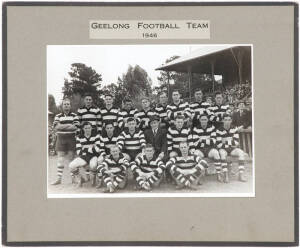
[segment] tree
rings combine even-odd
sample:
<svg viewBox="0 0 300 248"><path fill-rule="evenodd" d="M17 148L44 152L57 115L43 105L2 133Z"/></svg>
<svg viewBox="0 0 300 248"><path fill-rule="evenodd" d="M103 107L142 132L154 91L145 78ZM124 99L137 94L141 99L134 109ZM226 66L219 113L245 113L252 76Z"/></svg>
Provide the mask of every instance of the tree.
<svg viewBox="0 0 300 248"><path fill-rule="evenodd" d="M128 69L125 75L124 73L121 80L120 78L119 80L127 91L129 97L136 98L136 96L142 95L149 96L151 93L151 86L152 82L148 75L146 71L138 65L134 66L129 65Z"/></svg>
<svg viewBox="0 0 300 248"><path fill-rule="evenodd" d="M118 82L116 84L114 83L108 85L103 87L102 90L103 94L109 93L115 96L115 100L114 104L118 107L122 107L122 103L123 99L127 96L127 92L120 78L118 78Z"/></svg>
<svg viewBox="0 0 300 248"><path fill-rule="evenodd" d="M56 104L54 96L52 94L48 94L48 110L54 114L55 116L59 111L59 110Z"/></svg>
<svg viewBox="0 0 300 248"><path fill-rule="evenodd" d="M161 71L160 70L160 74L157 78L160 84L161 85L155 88L159 92L163 90L168 89L168 79L170 83L170 91L171 93L173 89L179 89L183 96L184 97L186 97L186 93L188 93L188 75L187 73L177 72L169 71L171 72ZM167 59L166 58L165 64L166 64L180 57L176 55L175 55L171 57Z"/></svg>
<svg viewBox="0 0 300 248"><path fill-rule="evenodd" d="M101 92L100 88L102 80L101 74L99 74L91 67L89 67L82 63L72 63L71 66L71 71L67 73L69 74L69 79L65 78L64 81L63 93L64 97L69 97L76 102L72 102L73 108L77 109L81 103L81 99L83 95L87 92L91 93L94 99L94 103L98 106L102 103L102 99L100 97Z"/></svg>
<svg viewBox="0 0 300 248"><path fill-rule="evenodd" d="M152 82L148 75L146 71L138 65L134 66L129 65L127 72L120 77L119 76L116 84L113 83L102 88L102 92L108 92L112 93L115 97L115 104L119 107L121 107L122 102L125 97L132 99L132 101L138 103L142 96L152 97L152 90L151 88Z"/></svg>

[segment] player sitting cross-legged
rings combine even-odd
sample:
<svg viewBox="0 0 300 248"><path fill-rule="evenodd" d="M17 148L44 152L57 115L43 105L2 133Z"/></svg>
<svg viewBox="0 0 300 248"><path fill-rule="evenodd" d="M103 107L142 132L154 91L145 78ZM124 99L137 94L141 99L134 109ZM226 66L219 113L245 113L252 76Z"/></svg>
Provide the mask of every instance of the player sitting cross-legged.
<svg viewBox="0 0 300 248"><path fill-rule="evenodd" d="M123 153L121 153L119 148L117 145L113 145L110 147L110 151L111 155L107 156L101 164L100 163L97 169L103 178L106 188L104 191L105 193L109 192L110 193L114 192L117 188L122 189L126 187L127 181L127 175L126 171L129 164L128 160L126 158Z"/></svg>
<svg viewBox="0 0 300 248"><path fill-rule="evenodd" d="M224 182L227 183L229 182L228 170L227 155L236 156L239 158L239 180L245 183L246 179L244 175L245 168L244 166L246 153L239 148L239 139L238 128L231 125L232 121L232 117L228 114L224 114L223 119L223 124L220 128L216 130L216 144L219 151L222 167L224 175Z"/></svg>
<svg viewBox="0 0 300 248"><path fill-rule="evenodd" d="M136 181L138 185L137 188L140 188L149 191L154 187L158 187L163 177L163 174L165 169L165 165L158 156L158 158L154 158L154 152L155 152L154 148L151 144L147 144L145 148L145 154L141 156L136 158L131 164L131 169L133 172Z"/></svg>
<svg viewBox="0 0 300 248"><path fill-rule="evenodd" d="M178 145L182 156L177 156L170 159L167 163L167 168L169 168L171 174L177 184L176 189L181 189L185 187L195 190L199 189L197 186L201 176L205 173L205 168L207 168L207 164L205 160L203 160L198 156L189 154L189 147L187 142L182 142Z"/></svg>
<svg viewBox="0 0 300 248"><path fill-rule="evenodd" d="M89 122L85 122L82 126L83 126L83 134L76 138L76 152L78 157L73 160L69 165L71 171L77 179L78 183L78 187L81 187L85 180L80 174L79 168L83 167L84 168L89 167L92 173L92 186L94 186L96 181L97 158L100 152L100 139L99 135L92 135L92 126Z"/></svg>

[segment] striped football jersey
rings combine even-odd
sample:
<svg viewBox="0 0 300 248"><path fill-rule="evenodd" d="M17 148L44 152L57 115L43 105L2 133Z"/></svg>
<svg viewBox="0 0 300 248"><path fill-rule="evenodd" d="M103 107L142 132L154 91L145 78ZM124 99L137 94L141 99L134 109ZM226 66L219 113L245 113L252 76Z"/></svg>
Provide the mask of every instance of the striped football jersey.
<svg viewBox="0 0 300 248"><path fill-rule="evenodd" d="M125 129L123 128L127 127L127 120L129 117L134 118L136 118L136 113L137 115L138 110L134 108L133 108L129 110L125 109L121 109L119 112L119 116L121 117L122 121L121 125L121 129ZM138 123L139 123L138 119L137 122Z"/></svg>
<svg viewBox="0 0 300 248"><path fill-rule="evenodd" d="M146 143L144 134L141 130L137 129L135 131L132 135L128 130L129 129L125 130L119 135L117 143L121 151L125 151L123 152L130 151L139 151L143 149L145 147Z"/></svg>
<svg viewBox="0 0 300 248"><path fill-rule="evenodd" d="M101 153L100 155L105 156L103 155L108 155L110 154L110 150L111 146L116 145L118 140L118 134L117 136L115 132L112 137L108 137L107 133L105 132L104 131L100 137L100 141Z"/></svg>
<svg viewBox="0 0 300 248"><path fill-rule="evenodd" d="M239 137L238 128L236 127L230 127L227 131L224 127L220 127L220 128L216 130L216 145L218 149L225 148L234 148L239 146Z"/></svg>
<svg viewBox="0 0 300 248"><path fill-rule="evenodd" d="M77 113L79 120L81 128L84 122L88 122L91 123L92 127L97 130L100 131L101 129L101 120L100 109L97 107L91 106L93 107L88 108L84 106L85 107L82 107L77 110Z"/></svg>
<svg viewBox="0 0 300 248"><path fill-rule="evenodd" d="M174 150L175 149L179 150L179 144L182 142L187 142L190 148L190 150L194 148L193 143L193 139L192 134L189 128L185 128L184 126L181 130L179 130L174 126L170 126L167 133L167 141L168 151L170 152Z"/></svg>
<svg viewBox="0 0 300 248"><path fill-rule="evenodd" d="M214 146L216 143L216 130L214 126L213 125L209 125L205 128L204 128L200 125L197 126L192 129L193 143L196 149L202 148L206 148Z"/></svg>
<svg viewBox="0 0 300 248"><path fill-rule="evenodd" d="M109 109L108 109L105 107L101 108L100 111L101 119L102 129L107 123L112 122L115 128L116 127L120 127L122 122L122 118L119 114L119 108L113 107Z"/></svg>
<svg viewBox="0 0 300 248"><path fill-rule="evenodd" d="M224 114L226 113L229 108L229 105L225 105L221 104L223 105L215 105L208 108L211 113L210 121L217 122L221 122Z"/></svg>
<svg viewBox="0 0 300 248"><path fill-rule="evenodd" d="M76 137L76 151L77 155L81 156L85 156L89 154L94 154L92 155L98 156L101 150L100 147L100 136L98 135L87 137L85 135L81 135L81 136Z"/></svg>
<svg viewBox="0 0 300 248"><path fill-rule="evenodd" d="M115 188L116 187L126 178L126 172L127 168L129 165L128 161L124 158L124 154L120 153L119 158L115 160L112 155L108 156L99 166L98 164L97 170L99 174L103 176L104 184L108 185L112 184Z"/></svg>
<svg viewBox="0 0 300 248"><path fill-rule="evenodd" d="M191 110L190 110L188 102L184 102L182 101L177 105L173 103L167 105L167 115L169 119L173 121L178 114L184 115L187 118L191 117Z"/></svg>
<svg viewBox="0 0 300 248"><path fill-rule="evenodd" d="M78 130L80 125L78 117L75 113L71 112L70 112L67 114L66 114L62 112L62 113L57 114L54 119L53 126L54 129L58 124L72 124L78 128ZM58 131L55 133L74 133L77 131L65 131L61 130L63 131Z"/></svg>
<svg viewBox="0 0 300 248"><path fill-rule="evenodd" d="M139 128L144 131L146 129L150 128L150 117L158 114L152 109L148 109L150 110L146 111L142 109L143 110L138 111L136 115L137 119L138 117L139 123Z"/></svg>

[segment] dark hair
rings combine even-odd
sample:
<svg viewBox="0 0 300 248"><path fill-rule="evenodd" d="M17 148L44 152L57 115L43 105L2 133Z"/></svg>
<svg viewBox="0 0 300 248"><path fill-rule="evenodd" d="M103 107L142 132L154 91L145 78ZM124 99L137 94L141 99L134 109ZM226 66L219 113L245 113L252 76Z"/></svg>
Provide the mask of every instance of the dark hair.
<svg viewBox="0 0 300 248"><path fill-rule="evenodd" d="M188 148L189 146L189 145L187 141L181 141L179 144L179 146L183 144L187 144Z"/></svg>
<svg viewBox="0 0 300 248"><path fill-rule="evenodd" d="M93 97L91 93L88 92L84 94L84 98L88 96Z"/></svg>
<svg viewBox="0 0 300 248"><path fill-rule="evenodd" d="M113 121L109 121L105 124L105 128L107 125L112 125L114 128L114 122Z"/></svg>
<svg viewBox="0 0 300 248"><path fill-rule="evenodd" d="M223 121L226 117L230 117L232 120L232 116L229 114L224 114L223 117Z"/></svg>
<svg viewBox="0 0 300 248"><path fill-rule="evenodd" d="M88 125L92 127L92 124L91 123L86 121L86 123L85 121L82 125L82 129L83 128Z"/></svg>
<svg viewBox="0 0 300 248"><path fill-rule="evenodd" d="M145 149L150 148L154 149L153 145L148 143L147 143L145 147Z"/></svg>
<svg viewBox="0 0 300 248"><path fill-rule="evenodd" d="M201 91L201 93L203 93L201 88L197 88L194 90L194 94L197 92Z"/></svg>
<svg viewBox="0 0 300 248"><path fill-rule="evenodd" d="M62 103L65 101L69 101L71 104L71 102L70 98L66 98L68 97L64 98L63 97Z"/></svg>
<svg viewBox="0 0 300 248"><path fill-rule="evenodd" d="M183 115L179 114L175 117L175 121L177 119L183 119L184 121L185 117Z"/></svg>
<svg viewBox="0 0 300 248"><path fill-rule="evenodd" d="M124 98L123 103L127 102L131 102L133 101L129 98Z"/></svg>
<svg viewBox="0 0 300 248"><path fill-rule="evenodd" d="M242 104L246 105L244 101L239 101L237 104L238 107L240 105L238 104L244 103Z"/></svg>
<svg viewBox="0 0 300 248"><path fill-rule="evenodd" d="M131 117L130 116L127 120L127 123L132 121L136 121L135 118Z"/></svg>
<svg viewBox="0 0 300 248"><path fill-rule="evenodd" d="M204 113L200 115L199 118L200 119L203 117L207 117L208 119L208 115Z"/></svg>
<svg viewBox="0 0 300 248"><path fill-rule="evenodd" d="M168 96L168 95L166 91L162 91L159 93L159 97L160 96L164 94L167 96Z"/></svg>
<svg viewBox="0 0 300 248"><path fill-rule="evenodd" d="M142 96L141 101L146 100L150 102L151 102L149 98L145 97L143 97Z"/></svg>
<svg viewBox="0 0 300 248"><path fill-rule="evenodd" d="M216 92L215 93L215 97L218 95L222 95L223 96L222 92L218 91Z"/></svg>
<svg viewBox="0 0 300 248"><path fill-rule="evenodd" d="M107 93L103 96L106 97L108 96L112 98L114 97L111 93Z"/></svg>
<svg viewBox="0 0 300 248"><path fill-rule="evenodd" d="M181 94L179 89L174 89L172 93L173 94L175 92L179 92L177 93Z"/></svg>

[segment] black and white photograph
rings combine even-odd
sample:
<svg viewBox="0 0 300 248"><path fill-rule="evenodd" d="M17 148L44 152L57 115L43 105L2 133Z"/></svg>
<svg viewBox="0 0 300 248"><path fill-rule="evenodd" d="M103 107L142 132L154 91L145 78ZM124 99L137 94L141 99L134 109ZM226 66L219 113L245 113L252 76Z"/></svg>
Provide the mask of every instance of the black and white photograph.
<svg viewBox="0 0 300 248"><path fill-rule="evenodd" d="M252 57L254 47L250 44L191 44L173 45L47 45L47 84L48 102L47 107L48 135L47 192L49 198L141 197L255 197L254 116L253 90L254 84Z"/></svg>

